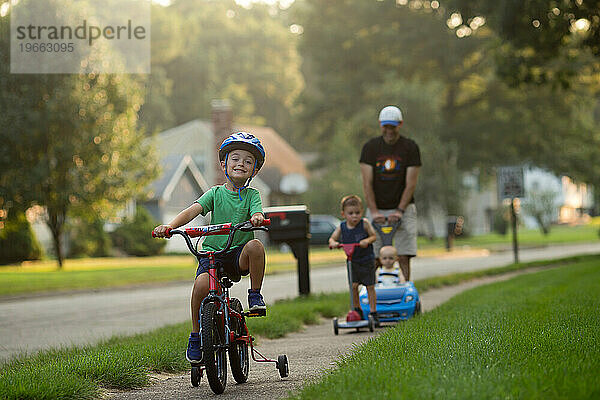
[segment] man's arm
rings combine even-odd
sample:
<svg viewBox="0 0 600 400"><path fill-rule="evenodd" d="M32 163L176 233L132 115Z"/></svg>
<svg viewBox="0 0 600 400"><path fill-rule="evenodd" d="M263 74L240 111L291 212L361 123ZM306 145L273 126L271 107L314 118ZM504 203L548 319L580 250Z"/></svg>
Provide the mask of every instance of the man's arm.
<svg viewBox="0 0 600 400"><path fill-rule="evenodd" d="M398 208L404 210L409 205L414 193L417 184L420 167L418 166L411 166L407 167L406 178L406 185L401 198Z"/></svg>
<svg viewBox="0 0 600 400"><path fill-rule="evenodd" d="M363 186L363 190L367 207L371 213L371 217L379 223L384 223L384 216L380 214L378 209L377 209L374 190L373 189L373 168L370 164L360 163L361 173Z"/></svg>
<svg viewBox="0 0 600 400"><path fill-rule="evenodd" d="M362 178L363 190L365 197L365 201L368 209L373 213L377 211L374 192L373 187L373 168L370 164L360 163L360 166Z"/></svg>

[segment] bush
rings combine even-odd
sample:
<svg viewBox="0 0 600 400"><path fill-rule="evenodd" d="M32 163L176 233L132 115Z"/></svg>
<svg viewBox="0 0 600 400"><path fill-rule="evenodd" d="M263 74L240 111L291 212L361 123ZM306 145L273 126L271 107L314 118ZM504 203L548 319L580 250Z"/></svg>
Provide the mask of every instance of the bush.
<svg viewBox="0 0 600 400"><path fill-rule="evenodd" d="M508 228L509 223L506 217L506 208L499 208L494 212L493 219L493 225L492 230L497 233L501 235L506 235Z"/></svg>
<svg viewBox="0 0 600 400"><path fill-rule="evenodd" d="M126 219L112 234L113 244L117 247L123 250L126 254L137 256L150 256L160 254L166 244L166 240L159 240L151 237L151 232L158 223L154 220L150 214L145 208L138 206L133 220Z"/></svg>
<svg viewBox="0 0 600 400"><path fill-rule="evenodd" d="M87 222L83 220L79 220L73 224L70 230L70 240L69 257L75 258L80 257L106 257L110 255L111 247L111 242L110 237L104 229L104 221L100 219L96 219L90 222Z"/></svg>
<svg viewBox="0 0 600 400"><path fill-rule="evenodd" d="M20 262L28 260L37 260L41 258L42 254L42 249L24 213L25 212L13 212L9 213L7 220L4 223L4 227L0 229L0 264L6 264Z"/></svg>

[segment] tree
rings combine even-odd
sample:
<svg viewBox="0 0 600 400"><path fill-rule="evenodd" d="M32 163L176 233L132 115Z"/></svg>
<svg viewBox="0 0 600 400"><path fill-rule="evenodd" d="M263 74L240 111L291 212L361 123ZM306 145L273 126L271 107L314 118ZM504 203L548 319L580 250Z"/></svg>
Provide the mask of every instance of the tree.
<svg viewBox="0 0 600 400"><path fill-rule="evenodd" d="M532 216L536 221L540 229L546 237L550 232L551 223L557 218L557 203L556 205L557 193L553 190L544 188L535 182L533 183L532 188L528 189L526 198L522 205L525 212Z"/></svg>
<svg viewBox="0 0 600 400"><path fill-rule="evenodd" d="M303 81L299 68L300 62L296 48L297 36L290 32L283 10L274 14L269 6L257 4L248 9L239 6L232 0L196 0L192 1L175 1L170 7L156 7L153 16L153 30L157 29L162 33L156 46L153 38L153 75L150 82L152 99L146 99L147 109L143 109L143 122L152 130L166 126L166 121L181 124L197 118L210 119L211 100L218 98L230 98L237 122L268 124L287 137L292 137L291 119L294 113L294 101L302 89ZM167 113L165 120L158 120L163 113ZM160 75L154 74L155 69Z"/></svg>
<svg viewBox="0 0 600 400"><path fill-rule="evenodd" d="M563 48L573 47L584 50L588 50L596 56L600 56L600 20L598 13L600 6L600 0L567 0L558 2L553 0L514 0L499 2L492 2L485 0L451 0L447 3L450 14L456 10L463 14L463 21L467 26L472 22L474 17L481 16L485 17L486 21L498 35L520 53L523 61L529 61L532 65L542 65L560 55Z"/></svg>
<svg viewBox="0 0 600 400"><path fill-rule="evenodd" d="M0 109L4 110L0 123L0 168L3 172L0 178L0 198L8 199L24 208L37 204L47 209L47 224L52 233L58 265L63 266L62 236L67 216L72 212L91 212L105 218L142 190L155 175L155 160L149 147L144 144L144 135L136 128L138 111L143 100L140 83L128 75L93 74L67 75L17 75L9 73L8 16L0 19Z"/></svg>
<svg viewBox="0 0 600 400"><path fill-rule="evenodd" d="M559 174L567 172L589 182L598 182L598 175L592 172L594 161L599 155L598 112L599 78L593 63L587 63L585 54L580 54L571 62L563 61L566 69L578 62L580 74L571 79L568 87L554 86L550 83L512 85L497 74L505 46L487 23L461 33L448 27L447 13L441 9L424 8L426 3L409 1L405 7L394 1L365 2L354 0L306 0L299 7L297 17L304 30L300 47L308 84L301 98L303 112L301 120L303 132L315 146L327 139L339 119L347 120L371 106L375 116L379 99L400 105L401 91L395 97L385 97L384 92L374 93L373 88L384 89L386 82L397 80L412 82L437 82L441 85L431 98L441 102L439 113L441 120L435 135L450 153L448 160L455 163L460 170L480 169L484 174L498 164L530 162L547 168Z"/></svg>

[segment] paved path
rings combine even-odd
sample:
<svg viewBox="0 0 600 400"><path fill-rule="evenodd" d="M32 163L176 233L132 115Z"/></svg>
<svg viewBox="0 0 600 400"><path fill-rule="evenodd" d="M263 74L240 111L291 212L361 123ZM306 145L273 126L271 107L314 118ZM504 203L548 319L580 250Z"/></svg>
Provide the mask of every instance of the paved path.
<svg viewBox="0 0 600 400"><path fill-rule="evenodd" d="M5 359L22 352L33 352L50 347L90 344L115 335L128 335L147 331L165 325L189 320L189 299L191 283L183 283L159 287L104 291L57 296L41 297L23 300L0 301L0 359ZM512 252L506 252L497 254L477 255L469 258L439 257L414 259L412 268L414 280L456 272L470 271L505 265L512 262ZM320 268L311 271L311 289L312 293L342 291L347 287L344 265L332 268ZM521 261L552 258L585 253L600 253L600 243L560 246L521 251ZM277 299L296 296L298 289L297 276L291 273L266 276L263 292L268 303ZM249 283L245 280L233 287L233 295L240 298L244 304Z"/></svg>

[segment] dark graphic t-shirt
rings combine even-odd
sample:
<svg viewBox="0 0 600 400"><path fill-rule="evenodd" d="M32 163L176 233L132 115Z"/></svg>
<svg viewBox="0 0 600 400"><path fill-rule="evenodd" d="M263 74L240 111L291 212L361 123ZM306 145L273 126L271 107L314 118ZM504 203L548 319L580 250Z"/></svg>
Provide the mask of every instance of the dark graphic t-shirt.
<svg viewBox="0 0 600 400"><path fill-rule="evenodd" d="M381 136L369 140L363 147L360 158L360 162L373 166L373 187L377 209L393 209L397 207L400 201L401 197L406 185L406 173L407 167L414 166L421 166L420 152L418 146L413 140L400 136L394 145L387 145ZM415 199L411 199L411 204Z"/></svg>

